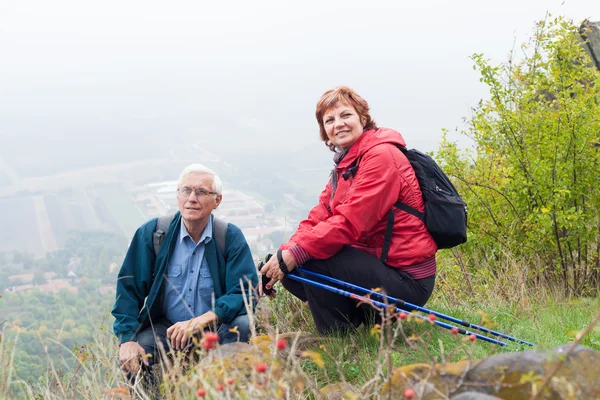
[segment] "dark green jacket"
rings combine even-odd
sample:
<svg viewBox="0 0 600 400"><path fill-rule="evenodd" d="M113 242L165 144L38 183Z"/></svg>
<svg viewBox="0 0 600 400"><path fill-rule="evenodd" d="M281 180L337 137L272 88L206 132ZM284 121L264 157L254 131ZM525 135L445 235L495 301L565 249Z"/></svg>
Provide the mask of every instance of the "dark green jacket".
<svg viewBox="0 0 600 400"><path fill-rule="evenodd" d="M166 270L177 239L181 220L180 212L176 212L165 236L159 253L155 258L153 246L153 236L158 218L152 219L137 229L132 240L118 276L116 288L116 300L112 313L115 318L113 327L115 335L120 339L121 343L136 339L136 335L152 321L156 321L161 318L164 293L162 287ZM214 311L220 322L228 323L239 315L247 314L240 283L241 278L246 295L251 292L249 286L256 287L259 280L249 247L240 229L229 222L225 238L225 259L219 250L214 238L206 244L205 255L212 277L214 286L215 304Z"/></svg>

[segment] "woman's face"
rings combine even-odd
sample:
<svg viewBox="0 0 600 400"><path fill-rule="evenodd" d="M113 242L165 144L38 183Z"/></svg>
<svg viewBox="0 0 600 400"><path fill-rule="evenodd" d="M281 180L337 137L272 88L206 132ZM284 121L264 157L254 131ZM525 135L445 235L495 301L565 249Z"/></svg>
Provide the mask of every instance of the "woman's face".
<svg viewBox="0 0 600 400"><path fill-rule="evenodd" d="M359 116L354 107L342 103L338 103L330 109L326 111L323 117L323 124L329 140L333 145L341 149L347 149L355 143L363 133L364 126Z"/></svg>

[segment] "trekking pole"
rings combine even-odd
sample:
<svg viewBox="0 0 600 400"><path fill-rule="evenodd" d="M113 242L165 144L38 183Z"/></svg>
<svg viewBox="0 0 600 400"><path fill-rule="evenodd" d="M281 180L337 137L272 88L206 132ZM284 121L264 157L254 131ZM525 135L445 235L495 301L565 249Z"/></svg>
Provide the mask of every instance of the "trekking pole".
<svg viewBox="0 0 600 400"><path fill-rule="evenodd" d="M411 310L415 310L434 315L465 327L473 329L496 336L501 339L505 339L535 347L536 345L518 338L488 329L454 317L432 310L389 296L384 295L380 293L340 280L324 275L306 270L301 266L297 269L304 274L344 286L365 294L375 295L377 298L390 301L401 307L405 307Z"/></svg>
<svg viewBox="0 0 600 400"><path fill-rule="evenodd" d="M362 296L334 287L317 282L301 277L291 272L287 277L294 280L312 285L355 300L374 305L387 309L390 306L381 302ZM466 335L470 335L472 334L479 339L484 341L502 346L507 346L507 343L472 332L462 328L458 328L458 333ZM412 313L399 307L393 307L396 309L404 312L415 317L432 323L440 327L450 330L457 327L435 320L433 322L426 317ZM301 272L306 272L305 270Z"/></svg>

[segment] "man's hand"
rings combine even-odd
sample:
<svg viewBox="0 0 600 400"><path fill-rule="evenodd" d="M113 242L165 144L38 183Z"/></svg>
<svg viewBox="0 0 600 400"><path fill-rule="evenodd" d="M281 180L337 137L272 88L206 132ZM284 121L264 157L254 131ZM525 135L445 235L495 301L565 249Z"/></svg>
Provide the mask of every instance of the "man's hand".
<svg viewBox="0 0 600 400"><path fill-rule="evenodd" d="M146 353L142 346L138 343L134 341L129 341L121 344L119 351L119 357L121 369L125 371L136 375L139 370L140 366L140 361L144 363L148 367L148 360L146 356Z"/></svg>
<svg viewBox="0 0 600 400"><path fill-rule="evenodd" d="M171 342L171 348L178 350L183 350L187 346L189 338L193 335L199 332L206 326L217 321L218 318L214 312L209 311L202 315L189 320L177 322L167 329L167 337Z"/></svg>

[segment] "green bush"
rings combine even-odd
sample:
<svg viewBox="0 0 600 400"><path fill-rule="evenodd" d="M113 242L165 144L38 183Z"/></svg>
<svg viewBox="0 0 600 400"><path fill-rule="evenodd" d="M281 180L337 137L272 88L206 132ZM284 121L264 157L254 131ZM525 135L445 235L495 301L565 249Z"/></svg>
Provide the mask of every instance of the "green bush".
<svg viewBox="0 0 600 400"><path fill-rule="evenodd" d="M497 279L502 271L501 265L509 254L523 266L527 281L542 281L559 288L569 295L580 295L588 293L600 285L599 236L600 188L596 182L600 172L598 141L600 134L600 72L593 67L584 48L578 27L559 18L540 22L530 43L522 47L523 57L516 62L512 54L508 62L497 66L491 65L481 53L473 56L474 68L481 73L481 81L489 87L491 97L477 105L464 133L474 141L474 150L461 150L444 136L437 156L446 171L453 177L469 208L469 242L458 250L470 269L487 274L490 279Z"/></svg>

